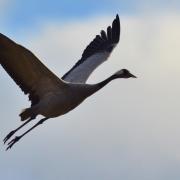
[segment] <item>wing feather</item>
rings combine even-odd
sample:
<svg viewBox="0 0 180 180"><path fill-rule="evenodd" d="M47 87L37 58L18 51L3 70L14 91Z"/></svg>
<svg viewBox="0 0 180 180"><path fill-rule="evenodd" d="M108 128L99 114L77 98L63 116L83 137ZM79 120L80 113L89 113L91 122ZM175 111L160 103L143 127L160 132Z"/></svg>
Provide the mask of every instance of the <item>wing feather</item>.
<svg viewBox="0 0 180 180"><path fill-rule="evenodd" d="M103 29L101 32L101 36L104 41L107 41L108 40L107 37L106 33Z"/></svg>
<svg viewBox="0 0 180 180"><path fill-rule="evenodd" d="M61 78L64 80L69 82L78 83L85 83L92 72L101 64L108 59L108 58L112 51L119 41L120 35L120 22L118 14L112 23L112 27L110 26L107 27L107 33L103 30L101 30L100 35L96 35L96 36L93 40L86 48L83 53L81 59Z"/></svg>
<svg viewBox="0 0 180 180"><path fill-rule="evenodd" d="M25 94L29 94L29 98L31 101L32 105L38 103L40 98L46 93L53 90L63 86L65 83L49 70L34 54L27 49L17 44L2 34L0 34L0 63L2 66L11 77L21 89Z"/></svg>
<svg viewBox="0 0 180 180"><path fill-rule="evenodd" d="M113 41L112 40L112 30L110 26L108 26L107 30L107 34L109 42Z"/></svg>

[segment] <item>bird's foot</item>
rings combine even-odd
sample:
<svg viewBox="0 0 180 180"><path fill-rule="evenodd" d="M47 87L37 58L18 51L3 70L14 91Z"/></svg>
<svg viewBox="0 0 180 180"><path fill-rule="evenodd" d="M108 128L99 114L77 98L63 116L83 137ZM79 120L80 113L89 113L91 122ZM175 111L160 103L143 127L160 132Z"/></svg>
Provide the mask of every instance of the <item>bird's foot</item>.
<svg viewBox="0 0 180 180"><path fill-rule="evenodd" d="M14 135L15 131L11 131L4 139L4 141L3 139L4 144Z"/></svg>
<svg viewBox="0 0 180 180"><path fill-rule="evenodd" d="M5 149L7 150L11 149L14 144L18 142L21 138L21 136L16 136L15 138L11 140L8 144L8 147Z"/></svg>

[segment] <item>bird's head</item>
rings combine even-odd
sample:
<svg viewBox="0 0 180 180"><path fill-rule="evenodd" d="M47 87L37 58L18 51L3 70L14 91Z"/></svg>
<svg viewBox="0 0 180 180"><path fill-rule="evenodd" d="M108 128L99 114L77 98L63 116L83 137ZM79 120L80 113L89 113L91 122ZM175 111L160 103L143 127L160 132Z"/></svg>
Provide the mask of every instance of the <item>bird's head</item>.
<svg viewBox="0 0 180 180"><path fill-rule="evenodd" d="M126 69L122 69L118 71L113 75L115 78L137 78L137 77L129 72L130 71Z"/></svg>
<svg viewBox="0 0 180 180"><path fill-rule="evenodd" d="M119 78L136 78L136 76L132 74L126 69L122 69L118 71L108 78L103 81L99 83L98 84L98 90L102 88L107 84L113 80Z"/></svg>

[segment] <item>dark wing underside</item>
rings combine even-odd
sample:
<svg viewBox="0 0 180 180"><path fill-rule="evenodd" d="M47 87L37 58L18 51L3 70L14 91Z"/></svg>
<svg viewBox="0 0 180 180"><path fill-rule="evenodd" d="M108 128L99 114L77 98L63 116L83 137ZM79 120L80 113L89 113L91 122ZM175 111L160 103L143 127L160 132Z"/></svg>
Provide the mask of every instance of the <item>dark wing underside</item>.
<svg viewBox="0 0 180 180"><path fill-rule="evenodd" d="M25 48L20 45L17 44L2 34L0 34L0 63L2 66L11 77L21 89L25 94L29 94L29 98L31 101L32 105L36 104L39 100L41 96L42 96L46 93L57 88L58 88L65 84L55 75L43 64L40 61L35 55Z"/></svg>
<svg viewBox="0 0 180 180"><path fill-rule="evenodd" d="M103 29L100 34L101 35L96 35L96 36L92 42L87 46L83 53L81 59L61 78L64 80L69 82L78 83L85 83L92 72L102 63L107 60L112 51L119 41L120 35L120 23L119 16L117 15L112 24L112 26L108 26L106 33Z"/></svg>

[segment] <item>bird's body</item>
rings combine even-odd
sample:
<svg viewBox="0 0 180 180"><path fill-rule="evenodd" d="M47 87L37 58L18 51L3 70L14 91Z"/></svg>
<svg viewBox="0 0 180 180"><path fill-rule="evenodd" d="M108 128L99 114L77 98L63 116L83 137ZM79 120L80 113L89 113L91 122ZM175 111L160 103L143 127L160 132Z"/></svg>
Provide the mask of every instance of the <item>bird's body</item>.
<svg viewBox="0 0 180 180"><path fill-rule="evenodd" d="M0 34L0 63L6 71L21 89L24 93L29 95L29 99L31 102L31 107L24 109L20 114L21 120L26 122L13 131L12 131L5 137L4 142L5 142L17 131L32 120L36 118L37 115L42 115L45 117L22 135L16 137L8 143L8 149L12 147L17 141L34 128L48 119L60 116L70 111L76 107L88 97L93 94L114 79L119 78L124 78L135 77L127 69L122 69L100 83L94 84L87 84L86 82L91 73L101 64L108 59L112 51L119 41L120 33L120 23L118 14L110 27L109 25L106 32L101 30L101 35L97 35L84 51L80 60L61 78L59 78L46 67L32 52L8 38L2 34Z"/></svg>
<svg viewBox="0 0 180 180"><path fill-rule="evenodd" d="M60 89L56 91L52 91L48 93L41 99L37 105L33 106L34 109L33 112L38 112L35 114L40 114L46 117L51 118L59 116L64 114L68 112L73 109L81 103L89 96L96 91L97 88L96 85L78 84L71 84L67 83L63 89Z"/></svg>

